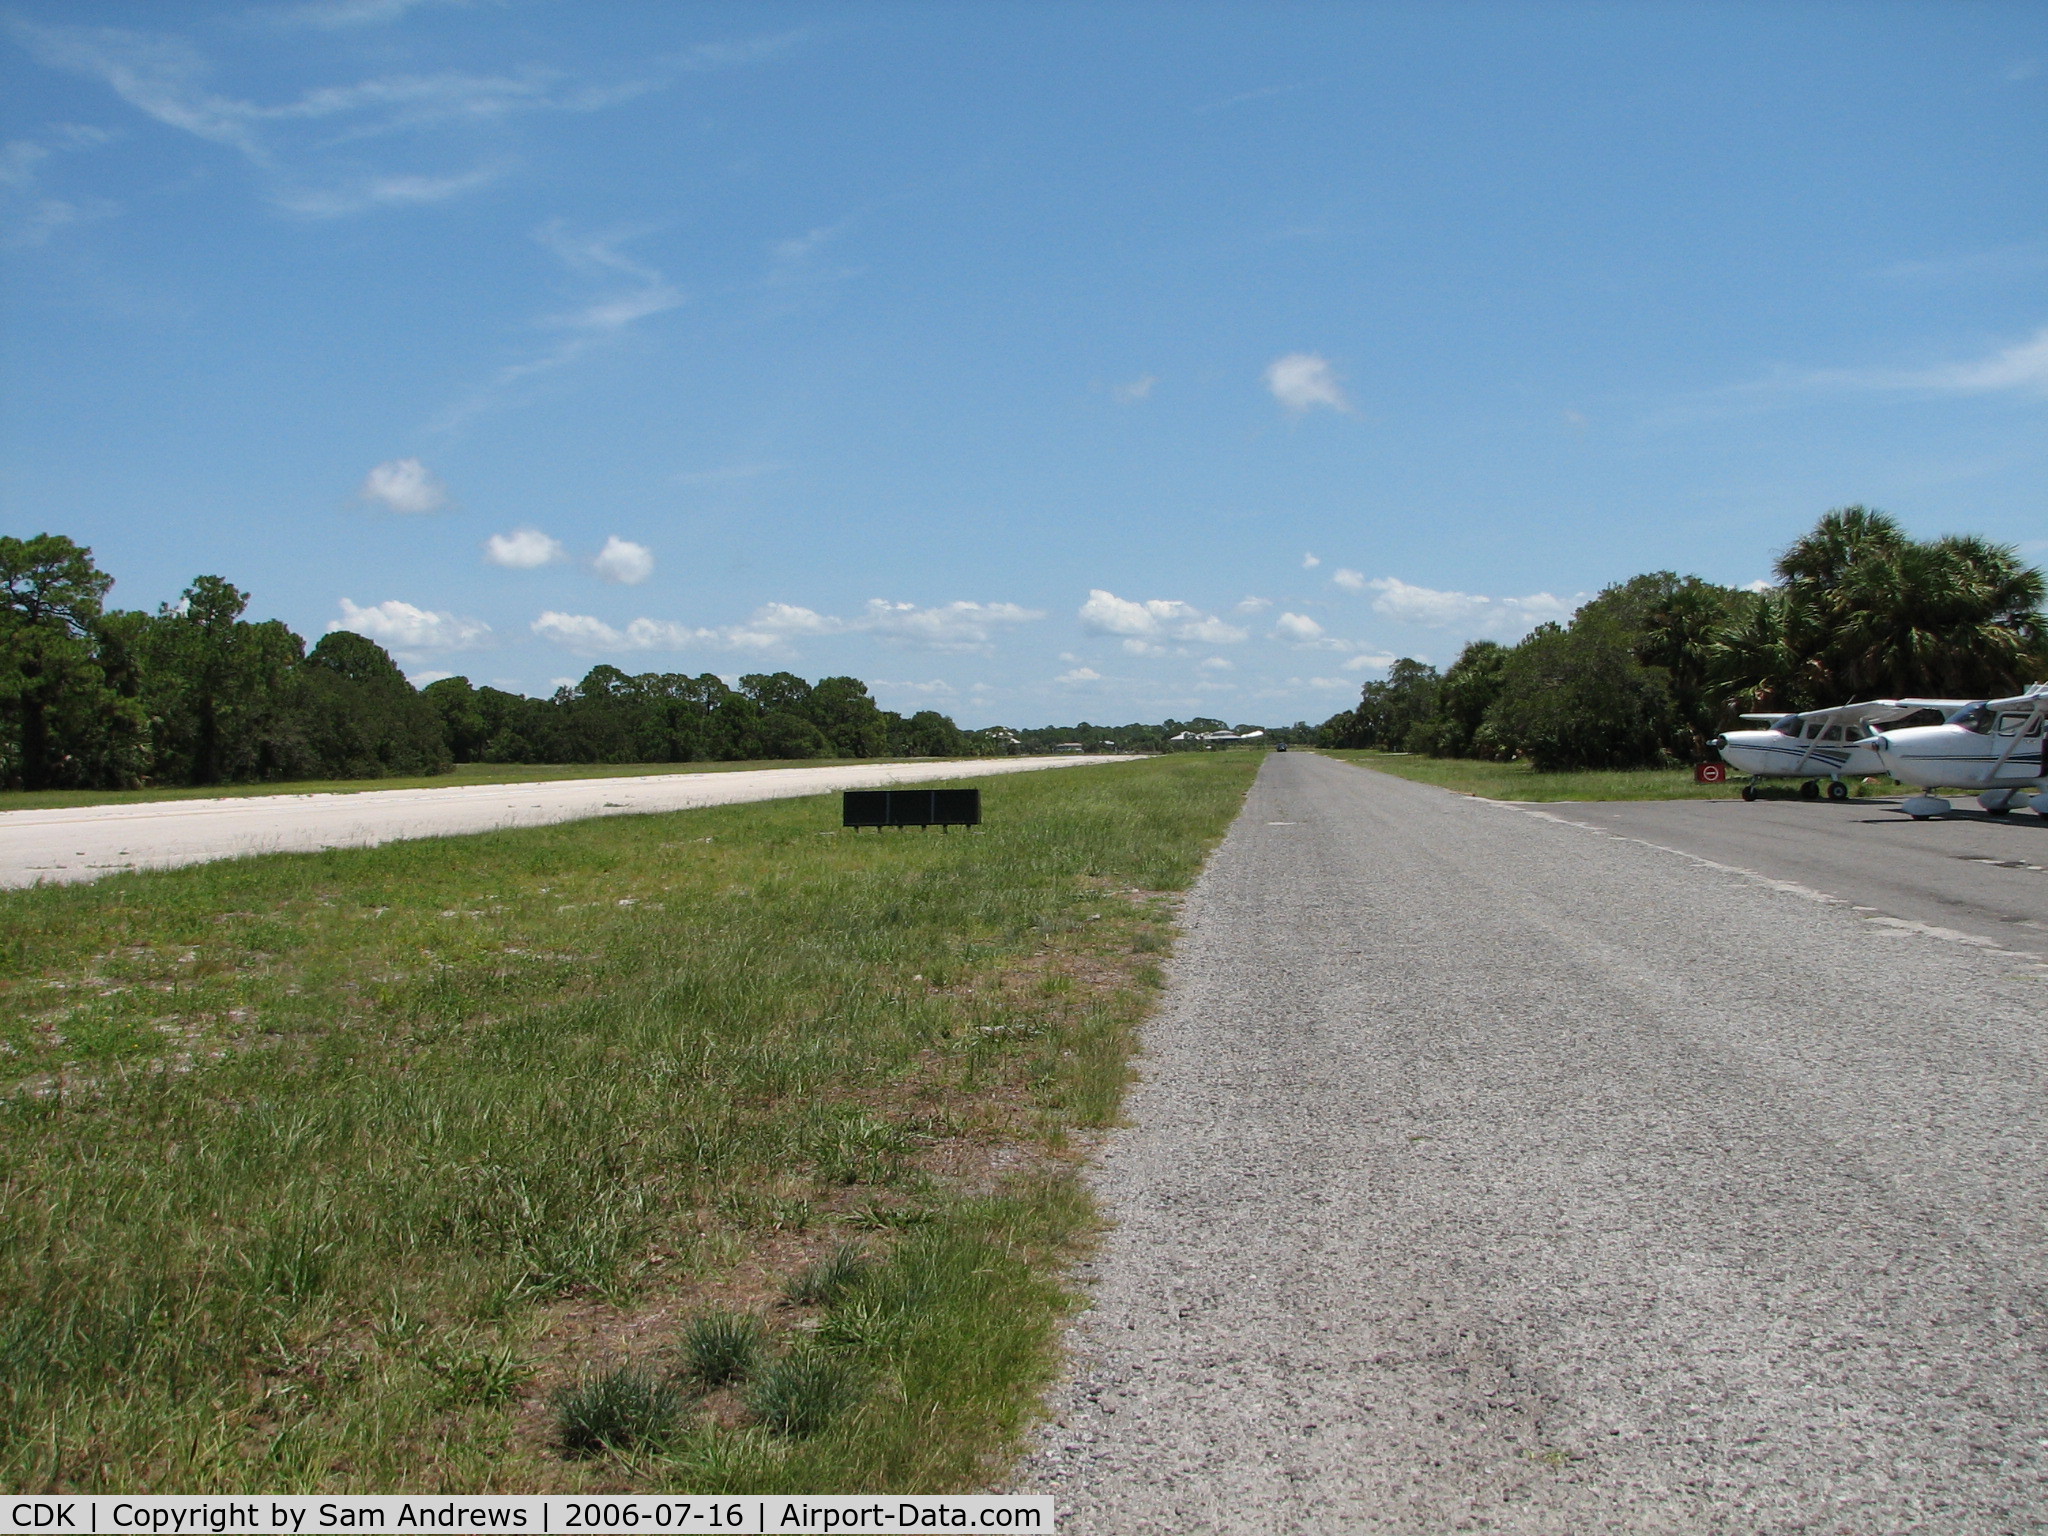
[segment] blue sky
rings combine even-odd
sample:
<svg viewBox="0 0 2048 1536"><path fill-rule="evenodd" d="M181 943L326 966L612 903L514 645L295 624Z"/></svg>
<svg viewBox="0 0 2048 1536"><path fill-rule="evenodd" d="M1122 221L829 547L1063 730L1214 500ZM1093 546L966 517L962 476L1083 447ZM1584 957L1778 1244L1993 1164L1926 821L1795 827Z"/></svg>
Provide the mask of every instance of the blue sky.
<svg viewBox="0 0 2048 1536"><path fill-rule="evenodd" d="M310 638L344 624L383 641L417 679L452 672L537 693L604 660L634 671L855 673L891 708L938 707L973 725L1209 715L1262 723L1324 718L1400 653L1447 663L1470 636L1514 637L1609 582L1663 567L1744 584L1831 505L1877 504L1921 534L1971 530L2048 554L2048 8L2039 5L782 5L322 0L126 5L68 1L0 7L5 96L0 528L67 533L94 547L124 606L155 606L201 572L225 575Z"/></svg>

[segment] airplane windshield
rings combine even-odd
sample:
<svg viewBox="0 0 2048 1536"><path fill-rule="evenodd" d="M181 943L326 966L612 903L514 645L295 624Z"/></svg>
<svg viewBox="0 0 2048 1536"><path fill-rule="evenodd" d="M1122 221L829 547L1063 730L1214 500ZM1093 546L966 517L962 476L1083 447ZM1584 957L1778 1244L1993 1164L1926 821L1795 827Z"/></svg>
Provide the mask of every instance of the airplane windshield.
<svg viewBox="0 0 2048 1536"><path fill-rule="evenodd" d="M1798 736L1801 725L1801 716L1794 714L1780 718L1771 724L1770 728L1773 732L1790 736Z"/></svg>
<svg viewBox="0 0 2048 1536"><path fill-rule="evenodd" d="M1990 719L1990 712L1985 703L1979 702L1967 706L1950 716L1947 723L1981 733L1988 726Z"/></svg>

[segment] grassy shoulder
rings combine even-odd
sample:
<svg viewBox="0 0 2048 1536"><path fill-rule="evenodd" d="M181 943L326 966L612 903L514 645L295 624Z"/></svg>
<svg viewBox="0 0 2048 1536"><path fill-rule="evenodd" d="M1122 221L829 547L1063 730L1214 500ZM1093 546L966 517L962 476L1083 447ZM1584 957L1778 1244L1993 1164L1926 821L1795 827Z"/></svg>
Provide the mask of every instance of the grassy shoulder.
<svg viewBox="0 0 2048 1536"><path fill-rule="evenodd" d="M1694 783L1691 768L1673 768L1537 773L1527 762L1499 763L1364 750L1325 750L1325 755L1387 773L1481 798L1529 802L1590 801L1707 800L1740 798L1743 779L1714 785ZM1797 780L1760 781L1756 790L1759 798L1798 798ZM1857 783L1857 794L1885 795L1905 792L1887 778Z"/></svg>
<svg viewBox="0 0 2048 1536"><path fill-rule="evenodd" d="M0 895L0 1073L0 1484L16 1490L558 1489L926 1491L975 1486L999 1470L1053 1366L1063 1263L1092 1227L1066 1137L1113 1120L1180 891L1236 812L1259 758L1205 754L986 781L980 833L845 834L827 797L218 864Z"/></svg>
<svg viewBox="0 0 2048 1536"><path fill-rule="evenodd" d="M820 759L637 764L463 764L442 775L119 790L0 791L0 812L180 800L322 793L341 794L383 790L434 788L750 770L874 765L907 761L928 762L932 759Z"/></svg>

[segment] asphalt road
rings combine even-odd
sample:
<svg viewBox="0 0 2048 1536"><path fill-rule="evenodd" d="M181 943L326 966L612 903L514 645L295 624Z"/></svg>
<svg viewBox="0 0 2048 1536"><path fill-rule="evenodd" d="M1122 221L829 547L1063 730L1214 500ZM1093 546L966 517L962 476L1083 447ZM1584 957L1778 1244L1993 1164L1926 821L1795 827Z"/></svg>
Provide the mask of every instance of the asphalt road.
<svg viewBox="0 0 2048 1536"><path fill-rule="evenodd" d="M1075 1372L1019 1482L1058 1495L1069 1536L1160 1532L2001 1533L2048 1529L2048 1377L2041 1346L2048 1295L2048 964L1768 875L1752 875L1567 822L1585 807L1518 808L1468 799L1305 753L1272 758L1195 892L1125 1129L1106 1143L1098 1184L1115 1224L1088 1275L1094 1305L1074 1326ZM1884 879L1890 841L1844 863ZM1853 840L1866 829L1815 813L1805 825Z"/></svg>
<svg viewBox="0 0 2048 1536"><path fill-rule="evenodd" d="M2000 943L2048 952L2048 818L2028 811L1993 817L1963 798L1950 816L1917 823L1895 809L1896 801L1805 802L1799 801L1720 801L1554 804L1531 808L1619 836L1636 838L1776 879L1794 882L1901 920L1952 929Z"/></svg>
<svg viewBox="0 0 2048 1536"><path fill-rule="evenodd" d="M1074 755L845 767L750 770L331 794L271 795L0 812L0 887L87 881L116 870L173 866L255 854L376 845L394 840L547 824L596 816L661 812L753 801L1137 759Z"/></svg>

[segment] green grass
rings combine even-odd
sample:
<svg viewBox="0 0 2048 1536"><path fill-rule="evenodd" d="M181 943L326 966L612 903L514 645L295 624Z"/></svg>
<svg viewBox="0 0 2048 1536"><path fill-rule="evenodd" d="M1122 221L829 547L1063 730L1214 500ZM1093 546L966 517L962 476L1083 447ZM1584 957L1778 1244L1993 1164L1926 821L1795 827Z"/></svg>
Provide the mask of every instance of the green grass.
<svg viewBox="0 0 2048 1536"><path fill-rule="evenodd" d="M1329 750L1326 755L1369 768L1481 798L1531 802L1584 801L1697 800L1739 798L1742 780L1713 785L1695 783L1691 767L1537 773L1527 762L1499 763L1363 750ZM1773 798L1797 796L1797 783L1785 781L1760 786L1759 794Z"/></svg>
<svg viewBox="0 0 2048 1536"><path fill-rule="evenodd" d="M1064 1262L1093 1229L1067 1133L1112 1122L1180 890L1234 815L1260 757L1204 754L985 781L981 832L845 834L825 797L123 875L0 899L0 1474L6 1488L137 1491L611 1489L931 1491L981 1485L999 1470L1052 1368ZM693 1375L692 1321L719 1311L764 1319L751 1379L716 1388ZM588 1400L596 1430L570 1433L563 1408L620 1369L630 1388ZM853 1241L865 1256L821 1286L791 1282Z"/></svg>
<svg viewBox="0 0 2048 1536"><path fill-rule="evenodd" d="M191 799L322 793L357 793L380 790L432 788L656 775L806 767L861 766L930 759L825 759L635 764L466 764L443 775L186 787L159 787L131 790L0 791L0 813L13 810L59 808Z"/></svg>

